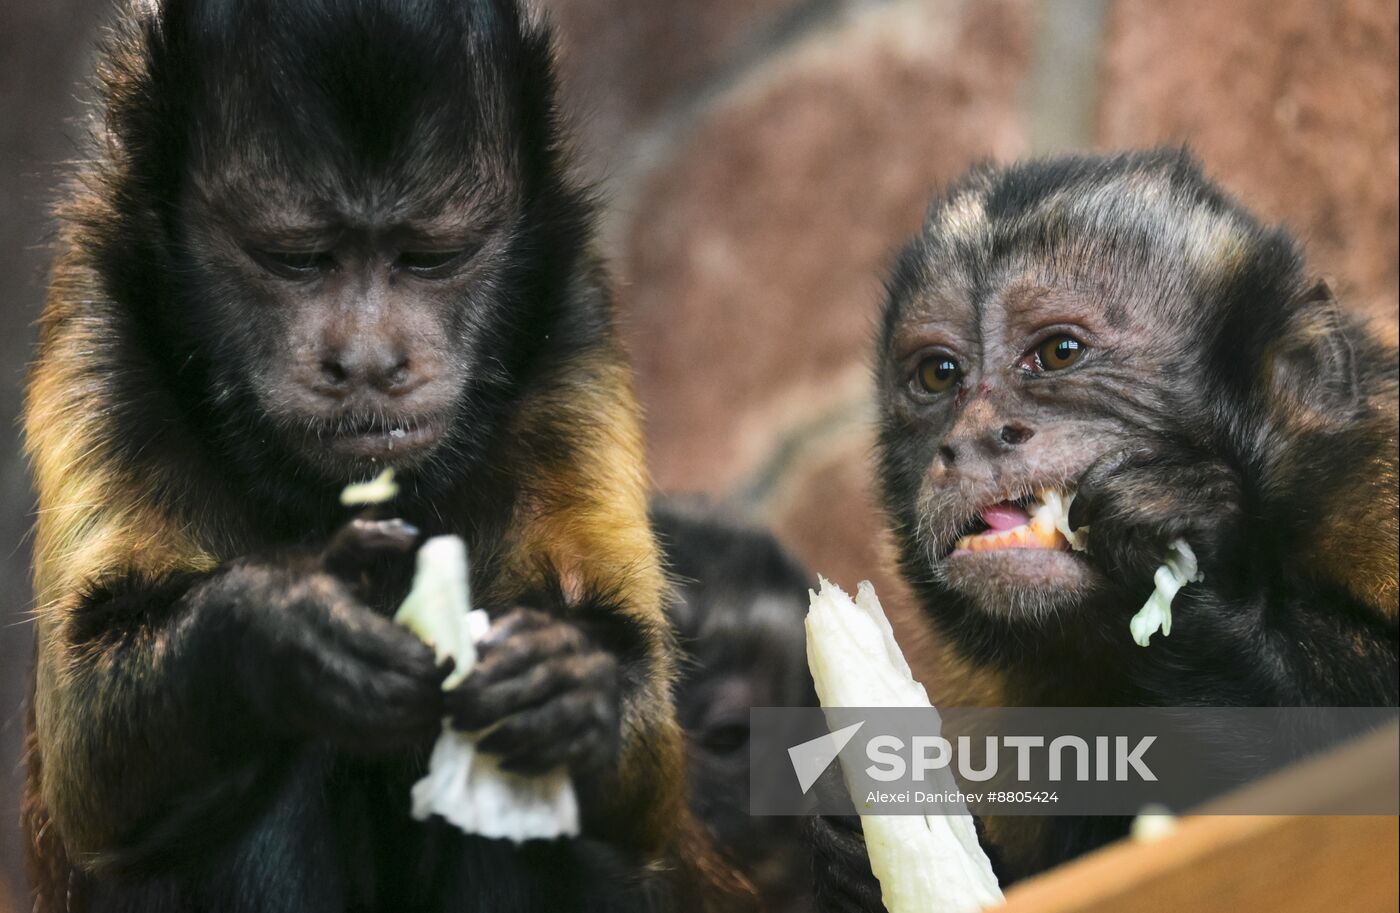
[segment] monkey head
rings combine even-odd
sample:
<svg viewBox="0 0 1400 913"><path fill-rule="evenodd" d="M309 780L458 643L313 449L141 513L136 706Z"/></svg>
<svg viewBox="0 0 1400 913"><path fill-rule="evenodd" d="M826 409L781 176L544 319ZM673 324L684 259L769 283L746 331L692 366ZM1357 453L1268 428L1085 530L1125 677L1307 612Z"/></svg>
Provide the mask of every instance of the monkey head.
<svg viewBox="0 0 1400 913"><path fill-rule="evenodd" d="M151 33L129 41L144 57L109 103L107 134L125 151L113 180L128 189L122 198L146 201L125 216L166 279L146 315L179 343L162 357L238 459L278 459L335 485L384 465L421 469L453 447L460 449L493 400L500 400L545 322L540 261L551 258L555 275L565 275L576 252L556 244L578 214L556 179L546 40L520 21L513 3L408 2L165 2L158 13L136 21Z"/></svg>
<svg viewBox="0 0 1400 913"><path fill-rule="evenodd" d="M800 841L797 818L754 817L749 814L750 708L757 706L816 706L817 698L807 669L803 623L812 576L765 530L732 522L712 508L670 501L653 504L652 521L678 583L670 615L683 657L675 695L679 720L686 733L691 805L725 852L759 889L769 910L799 909L811 864Z"/></svg>
<svg viewBox="0 0 1400 913"><path fill-rule="evenodd" d="M1324 321L1330 312L1302 282L1298 255L1285 234L1263 228L1207 181L1185 152L1157 152L1038 161L1002 168L979 166L932 205L920 234L902 251L889 281L876 367L880 406L879 475L907 578L921 591L926 609L972 640L1005 644L1036 638L984 636L992 632L1050 636L1086 623L1122 636L1123 608L1145 597L1169 537L1183 534L1207 562L1218 560L1243 503L1238 474L1251 464L1251 443L1270 435L1268 393L1314 385L1329 397L1347 387L1345 359L1315 348L1290 368L1278 340L1306 334L1299 323ZM1062 534L1031 521L1046 492L1075 496L1070 523L1088 526L1088 553L1073 551Z"/></svg>

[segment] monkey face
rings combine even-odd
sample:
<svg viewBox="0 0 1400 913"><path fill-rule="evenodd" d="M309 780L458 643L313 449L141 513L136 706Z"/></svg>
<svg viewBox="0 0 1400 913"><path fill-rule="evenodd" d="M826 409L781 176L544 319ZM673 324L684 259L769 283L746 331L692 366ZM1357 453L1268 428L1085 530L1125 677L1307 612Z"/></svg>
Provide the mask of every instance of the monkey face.
<svg viewBox="0 0 1400 913"><path fill-rule="evenodd" d="M196 326L215 330L203 342L222 351L222 386L246 391L282 445L330 477L362 475L372 464L412 466L432 455L445 438L489 355L487 350L504 306L492 292L499 285L513 215L509 205L469 198L376 208L373 193L330 210L307 202L304 184L293 177L274 181L264 174L239 187L228 170L219 170L219 179L196 185L183 210L193 269L206 282Z"/></svg>
<svg viewBox="0 0 1400 913"><path fill-rule="evenodd" d="M1230 286L1254 227L1203 185L1190 162L1174 152L1104 161L979 170L932 207L922 234L904 251L891 280L877 364L883 427L879 447L883 493L911 580L993 617L1038 618L1078 607L1113 584L1088 556L1076 553L1049 522L1031 522L1045 491L1071 495L1089 467L1139 450L1152 439L1195 440L1207 425L1207 377L1220 374L1207 355L1216 349L1210 302Z"/></svg>
<svg viewBox="0 0 1400 913"><path fill-rule="evenodd" d="M984 611L996 614L1042 613L1077 602L1101 583L1094 570L1051 525L1031 520L1045 491L1072 493L1078 475L1126 438L1124 423L1110 411L1092 408L1092 376L1125 340L1101 319L1082 293L1014 277L997 288L977 309L944 294L923 298L896 328L884 370L887 423L883 440L887 478L898 488L902 512L927 566L945 585L971 598Z"/></svg>
<svg viewBox="0 0 1400 913"><path fill-rule="evenodd" d="M386 464L409 470L449 465L448 452L484 435L486 403L504 399L501 387L524 373L522 352L547 322L538 258L554 241L566 192L554 177L550 129L538 109L547 87L532 83L532 51L518 26L483 4L442 5L443 15L468 20L449 30L431 15L392 15L375 7L253 3L201 6L199 15L221 17L216 28L180 8L169 15L159 59L199 59L200 66L184 76L153 64L151 81L170 80L162 120L124 126L128 133L165 144L165 155L140 159L152 172L136 176L161 192L174 301L164 316L191 352L176 368L193 379L201 365L208 376L202 404L213 409L234 458L289 460L324 482L342 483ZM249 46L259 47L259 66L245 62ZM269 16L279 23L271 33L261 25Z"/></svg>

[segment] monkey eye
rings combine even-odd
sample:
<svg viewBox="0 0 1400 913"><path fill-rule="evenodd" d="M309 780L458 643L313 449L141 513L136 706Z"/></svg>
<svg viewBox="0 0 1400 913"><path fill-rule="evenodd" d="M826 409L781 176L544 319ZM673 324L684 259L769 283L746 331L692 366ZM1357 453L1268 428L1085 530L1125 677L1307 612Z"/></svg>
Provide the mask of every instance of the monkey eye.
<svg viewBox="0 0 1400 913"><path fill-rule="evenodd" d="M333 267L334 263L332 255L326 251L293 251L256 249L249 252L253 259L266 270L283 278L304 279L312 277Z"/></svg>
<svg viewBox="0 0 1400 913"><path fill-rule="evenodd" d="M961 376L961 369L955 360L946 354L933 354L921 360L916 369L914 381L918 389L926 393L942 393L954 387Z"/></svg>
<svg viewBox="0 0 1400 913"><path fill-rule="evenodd" d="M1035 348L1033 355L1028 355L1023 361L1023 366L1032 371L1054 371L1068 368L1080 360L1086 348L1080 340L1067 334L1057 334L1046 339Z"/></svg>
<svg viewBox="0 0 1400 913"><path fill-rule="evenodd" d="M422 278L442 278L454 272L467 257L468 250L463 249L443 250L402 251L397 259L396 266Z"/></svg>
<svg viewBox="0 0 1400 913"><path fill-rule="evenodd" d="M730 755L742 749L748 744L750 736L749 726L746 722L731 722L710 727L704 732L701 740L705 749L716 755Z"/></svg>

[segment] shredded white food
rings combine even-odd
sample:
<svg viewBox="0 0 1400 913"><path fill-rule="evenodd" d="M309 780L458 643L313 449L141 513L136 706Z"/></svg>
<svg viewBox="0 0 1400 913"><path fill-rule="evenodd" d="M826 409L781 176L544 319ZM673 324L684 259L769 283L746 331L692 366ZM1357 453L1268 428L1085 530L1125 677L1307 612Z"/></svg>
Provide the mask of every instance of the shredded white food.
<svg viewBox="0 0 1400 913"><path fill-rule="evenodd" d="M430 756L427 774L412 787L412 815L420 821L436 814L466 833L521 842L532 839L548 839L579 834L577 800L567 771L564 767L535 778L500 770L498 759L477 751L476 743L483 733L465 733L454 730L447 720ZM452 689L469 675L476 662L475 644L490 628L490 619L483 610L470 611L467 557L463 541L454 535L430 539L418 550L413 587L394 618L432 646L440 659L452 658L456 666L442 687Z"/></svg>
<svg viewBox="0 0 1400 913"><path fill-rule="evenodd" d="M1142 608L1130 619L1130 632L1135 642L1142 647L1148 647L1152 635L1160 630L1163 636L1170 636L1172 619L1171 604L1177 592L1186 584L1205 580L1193 551L1184 539L1179 538L1170 542L1164 563L1154 572L1154 590ZM1087 549L1089 526L1084 526L1072 531L1068 522L1069 509L1075 497L1073 493L1063 495L1056 490L1046 489L1040 493L1041 502L1032 515L1032 521L1052 525L1065 537L1073 550L1080 551Z"/></svg>
<svg viewBox="0 0 1400 913"><path fill-rule="evenodd" d="M1171 604L1175 595L1185 584L1204 580L1193 551L1183 539L1178 538L1170 543L1168 554L1163 565L1158 568L1154 575L1155 589L1142 608L1130 621L1130 631L1135 642L1142 647L1148 647L1151 635L1160 630L1163 636L1170 636L1172 623Z"/></svg>
<svg viewBox="0 0 1400 913"><path fill-rule="evenodd" d="M1005 902L987 856L979 844L970 814L920 816L861 815L872 871L880 882L883 902L889 913L970 913ZM806 621L808 662L823 707L932 707L924 687L913 678L870 582L860 582L854 601L839 587L820 577L820 592L810 593L810 609ZM957 790L951 774L945 768L941 781L930 784L942 793ZM852 794L858 808L864 804L863 797ZM848 790L855 787L849 775L846 779Z"/></svg>
<svg viewBox="0 0 1400 913"><path fill-rule="evenodd" d="M364 506L386 502L393 499L398 494L398 486L394 479L394 469L386 468L373 479L347 486L340 495L341 504L348 506Z"/></svg>
<svg viewBox="0 0 1400 913"><path fill-rule="evenodd" d="M534 778L501 770L498 759L477 751L476 743L485 733L459 733L446 721L431 754L427 774L411 788L411 812L420 821L436 814L466 833L521 842L532 839L548 839L579 834L577 800L567 771L562 768ZM412 588L398 610L394 619L433 647L439 661L454 660L453 672L442 682L444 691L456 687L470 674L477 660L475 644L490 628L488 613L470 608L469 571L465 545L456 535L431 538L418 550ZM399 491L391 468L372 480L348 486L340 497L345 505L372 505L392 500Z"/></svg>
<svg viewBox="0 0 1400 913"><path fill-rule="evenodd" d="M1074 493L1064 494L1054 489L1044 489L1039 495L1040 503L1032 515L1032 522L1038 521L1051 526L1063 535L1073 550L1082 551L1086 549L1089 528L1085 526L1075 530L1070 529L1068 518L1070 507L1075 497Z"/></svg>

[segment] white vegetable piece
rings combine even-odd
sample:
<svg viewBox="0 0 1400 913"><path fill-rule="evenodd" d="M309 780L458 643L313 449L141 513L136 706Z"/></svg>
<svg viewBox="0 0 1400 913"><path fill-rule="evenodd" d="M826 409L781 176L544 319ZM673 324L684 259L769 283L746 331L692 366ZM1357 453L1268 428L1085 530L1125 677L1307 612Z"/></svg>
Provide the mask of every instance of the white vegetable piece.
<svg viewBox="0 0 1400 913"><path fill-rule="evenodd" d="M1200 572L1194 552L1183 539L1178 538L1170 543L1168 554L1163 565L1158 568L1154 575L1155 589L1142 608L1130 621L1130 631L1135 642L1142 647L1148 647L1151 635L1160 630L1163 636L1170 635L1172 622L1171 603L1176 593L1187 583L1204 581L1204 575Z"/></svg>
<svg viewBox="0 0 1400 913"><path fill-rule="evenodd" d="M340 496L341 503L346 506L363 506L382 503L393 499L398 494L398 486L394 479L394 469L386 468L376 477L368 481L351 484L344 489Z"/></svg>
<svg viewBox="0 0 1400 913"><path fill-rule="evenodd" d="M1085 526L1071 531L1068 520L1069 510L1075 496L1073 493L1063 494L1053 489L1045 489L1039 493L1040 504L1033 513L1031 519L1032 523L1040 523L1052 527L1060 532L1076 552L1086 550L1089 527Z"/></svg>
<svg viewBox="0 0 1400 913"><path fill-rule="evenodd" d="M921 816L861 815L872 870L881 884L882 898L888 913L970 913L1005 902L988 859L978 841L970 814L958 814ZM823 707L932 707L924 687L914 680L870 582L860 582L854 601L839 587L820 577L820 592L810 593L810 609L806 621L808 662ZM940 791L956 789L950 773L943 771L948 782L931 784ZM858 809L864 798L853 793ZM847 776L847 789L855 789L852 780Z"/></svg>
<svg viewBox="0 0 1400 913"><path fill-rule="evenodd" d="M1140 842L1152 842L1162 839L1175 831L1177 826L1176 816L1164 805L1152 803L1143 807L1133 821L1130 828L1130 835L1133 840Z"/></svg>
<svg viewBox="0 0 1400 913"><path fill-rule="evenodd" d="M538 777L528 777L501 770L497 759L476 750L480 734L458 732L446 720L429 760L428 773L412 787L412 815L420 821L437 814L466 833L521 842L531 839L548 839L579 834L577 800L567 771L562 768ZM470 611L467 557L463 541L454 535L431 538L418 550L413 587L394 618L432 646L440 659L452 658L456 667L444 683L444 690L455 686L469 675L476 662L475 644L491 626L488 615L482 610Z"/></svg>
<svg viewBox="0 0 1400 913"><path fill-rule="evenodd" d="M1155 589L1139 612L1130 619L1130 632L1135 642L1144 648L1149 645L1151 635L1160 630L1163 636L1169 636L1171 629L1171 601L1184 584L1204 581L1193 551L1185 540L1178 538L1169 544L1167 557L1154 574ZM1075 551L1083 551L1087 546L1088 526L1071 531L1068 522L1069 509L1075 494L1062 495L1051 488L1040 493L1041 504L1032 515L1032 523L1050 524L1063 535Z"/></svg>

